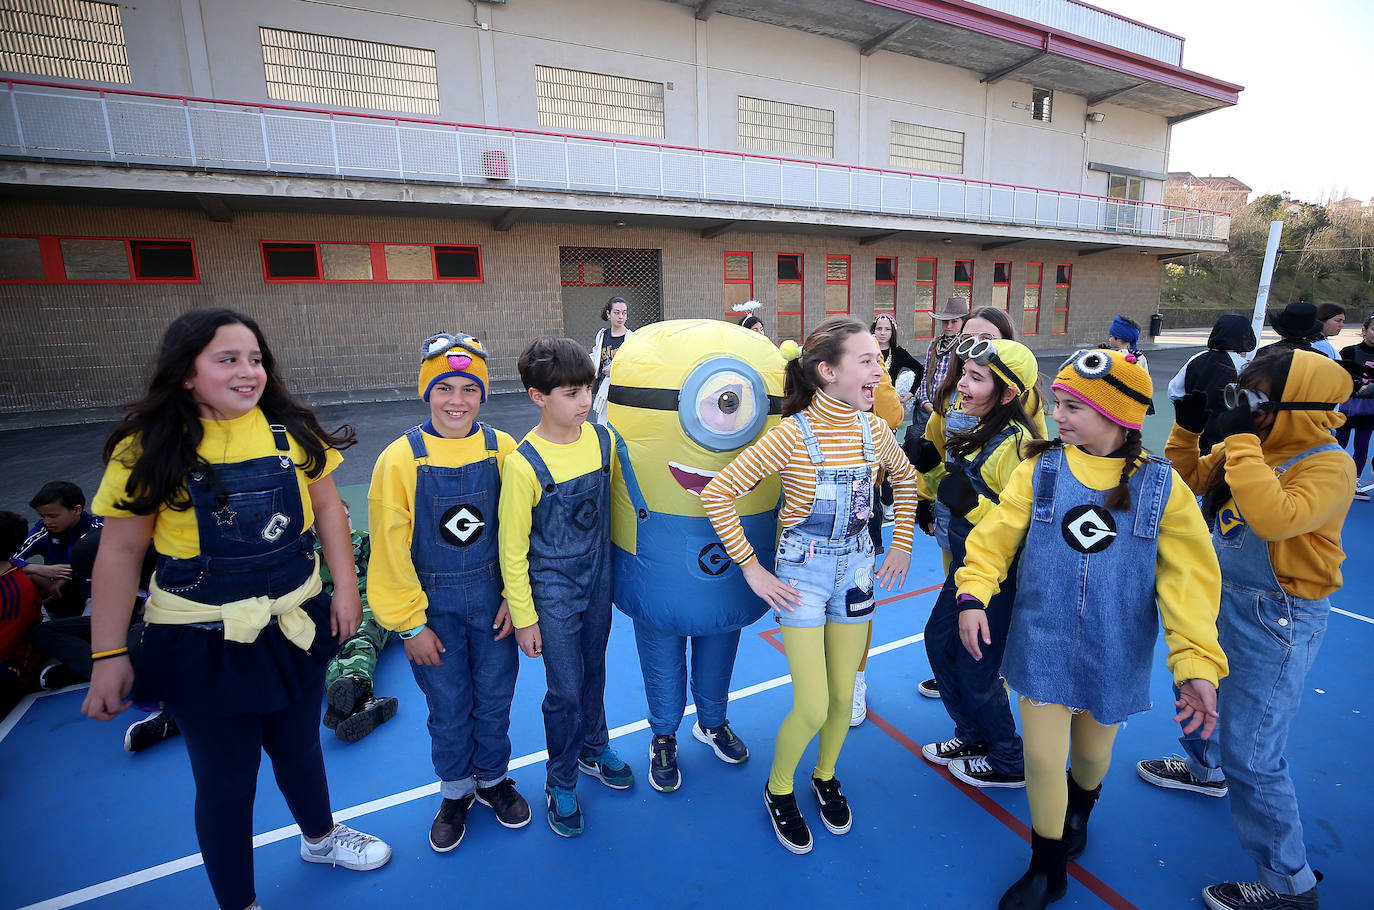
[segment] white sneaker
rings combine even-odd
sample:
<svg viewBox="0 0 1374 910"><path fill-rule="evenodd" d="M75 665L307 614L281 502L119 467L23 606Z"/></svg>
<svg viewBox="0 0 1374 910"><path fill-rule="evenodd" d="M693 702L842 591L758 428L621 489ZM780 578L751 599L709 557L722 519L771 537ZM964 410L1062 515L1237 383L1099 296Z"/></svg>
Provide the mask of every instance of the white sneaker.
<svg viewBox="0 0 1374 910"><path fill-rule="evenodd" d="M329 835L317 844L311 844L302 834L300 850L301 858L307 862L324 863L359 871L376 869L386 864L391 857L391 848L382 840L352 829L342 824L337 824Z"/></svg>
<svg viewBox="0 0 1374 910"><path fill-rule="evenodd" d="M856 675L851 714L850 726L854 727L862 724L866 718L866 683L864 671L859 671Z"/></svg>

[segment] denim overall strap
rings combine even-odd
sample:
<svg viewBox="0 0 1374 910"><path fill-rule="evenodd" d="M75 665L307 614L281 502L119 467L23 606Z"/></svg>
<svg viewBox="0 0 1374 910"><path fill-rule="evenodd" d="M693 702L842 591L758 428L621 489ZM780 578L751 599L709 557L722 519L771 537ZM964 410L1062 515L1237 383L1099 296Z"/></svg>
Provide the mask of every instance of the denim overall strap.
<svg viewBox="0 0 1374 910"><path fill-rule="evenodd" d="M422 431L415 427L406 434L417 462L411 554L420 584L428 596L432 607L456 606L448 602L453 598L441 594L446 589L474 587L477 601L499 602L500 588L497 515L501 483L496 456L494 431L479 423L488 457L455 468L430 465Z"/></svg>
<svg viewBox="0 0 1374 910"><path fill-rule="evenodd" d="M1157 537L1159 528L1172 486L1172 467L1169 461L1150 455L1136 470L1136 474L1142 474L1140 492L1132 495L1142 496L1144 508L1136 508L1133 530L1135 536L1152 539Z"/></svg>
<svg viewBox="0 0 1374 910"><path fill-rule="evenodd" d="M1054 513L1055 497L1059 473L1064 464L1064 453L1062 447L1053 447L1042 452L1038 459L1033 480L1033 490L1034 496L1032 512L1032 521L1047 522L1051 521Z"/></svg>
<svg viewBox="0 0 1374 910"><path fill-rule="evenodd" d="M1310 456L1327 451L1334 451L1339 452L1344 451L1341 446L1333 442L1327 442L1319 444L1293 456L1275 469L1276 474L1284 473L1298 462Z"/></svg>
<svg viewBox="0 0 1374 910"><path fill-rule="evenodd" d="M638 522L643 522L648 519L650 514L632 465L627 446L622 435L616 432L615 437L615 446L621 471L621 475L625 483L628 495L635 510Z"/></svg>
<svg viewBox="0 0 1374 910"><path fill-rule="evenodd" d="M405 436L410 445L412 452L414 458L418 461L428 458L427 448L423 440L423 432L418 425L406 431Z"/></svg>
<svg viewBox="0 0 1374 910"><path fill-rule="evenodd" d="M970 484L978 494L994 503L1000 503L1000 495L988 485L982 474L982 469L986 463L1007 438L1019 433L1015 426L1009 425L988 441L984 445L973 459L966 462L963 470Z"/></svg>
<svg viewBox="0 0 1374 910"><path fill-rule="evenodd" d="M813 431L803 413L799 412L791 417L798 425L802 434L803 443L806 447L810 463L818 466L824 463L824 457Z"/></svg>
<svg viewBox="0 0 1374 910"><path fill-rule="evenodd" d="M864 466L852 468L828 468L823 465L823 457L808 424L800 415L795 415L809 438L808 452L814 444L813 462L816 466L815 492L810 512L800 524L787 530L803 534L819 543L839 544L865 529L872 510L872 481L875 465L871 430L867 418L860 414L865 462ZM814 460L822 457L820 464Z"/></svg>

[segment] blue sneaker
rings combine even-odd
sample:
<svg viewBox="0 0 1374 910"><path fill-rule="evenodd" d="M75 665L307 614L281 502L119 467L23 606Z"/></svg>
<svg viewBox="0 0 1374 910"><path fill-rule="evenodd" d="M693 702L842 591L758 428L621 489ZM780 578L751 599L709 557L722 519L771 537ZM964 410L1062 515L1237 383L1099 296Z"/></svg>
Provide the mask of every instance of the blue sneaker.
<svg viewBox="0 0 1374 910"><path fill-rule="evenodd" d="M625 762L621 760L614 750L608 747L600 755L578 758L579 770L597 779L610 788L620 790L631 788L634 782L633 772Z"/></svg>
<svg viewBox="0 0 1374 910"><path fill-rule="evenodd" d="M583 833L585 825L584 819L575 790L556 786L546 786L545 790L547 798L549 824L554 833L565 838L577 837Z"/></svg>
<svg viewBox="0 0 1374 910"><path fill-rule="evenodd" d="M693 724L692 733L694 738L712 748L718 758L725 762L735 764L743 762L749 757L748 747L735 735L727 721L718 727L712 728L703 728L699 722Z"/></svg>
<svg viewBox="0 0 1374 910"><path fill-rule="evenodd" d="M653 737L650 750L650 784L656 791L665 793L676 790L681 784L681 776L677 762L677 742L674 734Z"/></svg>

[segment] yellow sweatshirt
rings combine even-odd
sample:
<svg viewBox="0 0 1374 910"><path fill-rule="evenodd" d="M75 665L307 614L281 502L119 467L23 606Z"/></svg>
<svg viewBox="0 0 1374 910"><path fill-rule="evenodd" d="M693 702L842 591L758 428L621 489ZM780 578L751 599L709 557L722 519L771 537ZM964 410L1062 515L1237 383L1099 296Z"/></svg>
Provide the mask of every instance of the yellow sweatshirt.
<svg viewBox="0 0 1374 910"><path fill-rule="evenodd" d="M524 628L537 623L538 617L529 579L529 538L533 522L533 510L542 498L542 489L529 462L516 448L505 462L499 511L499 550L508 606L514 627ZM532 430L522 441L531 443L546 464L554 482L561 483L601 469L601 456L597 434L590 424L583 424L579 439L574 443L562 445L546 441ZM612 482L618 469L614 431L611 430Z"/></svg>
<svg viewBox="0 0 1374 910"><path fill-rule="evenodd" d="M1216 684L1227 672L1227 660L1218 643L1216 623L1220 597L1220 572L1206 525L1189 487L1176 474L1158 532L1155 589L1168 653L1166 663L1177 684L1194 677ZM999 502L974 528L968 538L964 565L954 573L959 595L969 594L985 605L998 590L1017 551L1027 535L1033 500L1033 479L1038 457L1031 457L1015 468ZM1093 456L1072 445L1064 447L1067 465L1079 482L1093 490L1110 490L1118 484L1124 459ZM1024 555L1033 567L1033 552Z"/></svg>
<svg viewBox="0 0 1374 910"><path fill-rule="evenodd" d="M1251 531L1267 541L1271 563L1281 587L1291 595L1311 600L1325 597L1342 587L1342 558L1341 530L1351 503L1356 474L1352 459L1342 451L1307 457L1278 477L1273 470L1294 455L1333 439L1329 431L1343 424L1345 416L1335 411L1287 411L1280 411L1265 441L1251 434L1239 434L1221 441L1205 456L1199 456L1199 436L1175 425L1164 452L1176 469L1198 495L1205 493L1219 465L1232 492L1232 501ZM1350 396L1350 376L1337 362L1317 353L1296 351L1280 400L1340 403Z"/></svg>
<svg viewBox="0 0 1374 910"><path fill-rule="evenodd" d="M1011 472L1022 459L1021 450L1032 438L1048 438L1045 417L1038 395L1032 394L1032 405L1027 413L1037 436L1033 436L1022 427L1016 446L1012 446L1012 437L1004 441L998 452L994 453L985 464L982 471L984 479L992 489L999 491L1004 488ZM924 435L936 448L940 456L940 463L930 471L919 476L918 495L921 500L934 501L940 483L947 472L944 466L946 411L938 408L930 415ZM994 504L980 497L979 506L967 516L975 524Z"/></svg>
<svg viewBox="0 0 1374 910"><path fill-rule="evenodd" d="M419 582L411 554L415 517L416 462L409 441L403 435L383 450L374 467L368 495L372 551L367 580L367 597L377 623L394 631L412 629L426 622L427 596ZM428 464L437 467L458 468L487 458L483 433L479 430L466 437L454 439L424 433ZM502 471L506 459L515 448L515 441L509 434L496 429L498 471Z"/></svg>

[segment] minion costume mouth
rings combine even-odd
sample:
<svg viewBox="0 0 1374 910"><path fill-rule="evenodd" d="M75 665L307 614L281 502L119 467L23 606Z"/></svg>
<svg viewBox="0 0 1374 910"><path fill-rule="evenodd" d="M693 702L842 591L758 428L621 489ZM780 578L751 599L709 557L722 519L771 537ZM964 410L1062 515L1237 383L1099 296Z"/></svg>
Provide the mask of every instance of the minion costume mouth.
<svg viewBox="0 0 1374 910"><path fill-rule="evenodd" d="M681 464L670 460L667 464L671 475L683 489L692 494L699 497L705 487L719 472L696 468Z"/></svg>

